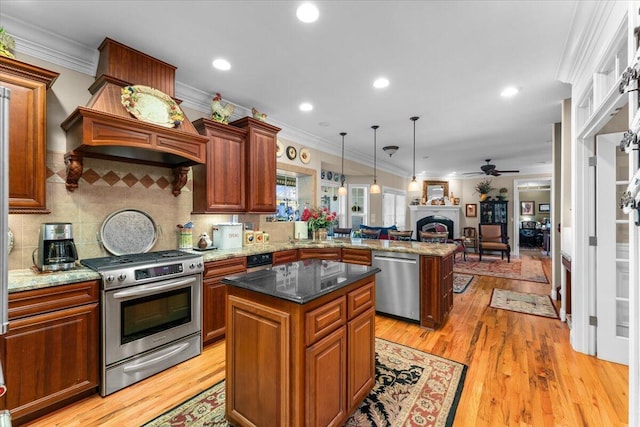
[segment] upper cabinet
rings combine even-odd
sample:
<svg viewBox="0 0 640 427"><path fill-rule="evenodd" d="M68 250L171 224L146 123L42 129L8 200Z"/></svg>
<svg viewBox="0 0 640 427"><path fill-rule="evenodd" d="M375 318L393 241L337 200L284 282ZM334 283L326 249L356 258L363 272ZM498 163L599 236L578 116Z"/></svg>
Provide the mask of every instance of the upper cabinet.
<svg viewBox="0 0 640 427"><path fill-rule="evenodd" d="M208 137L206 160L206 165L193 166L193 182L194 192L193 213L218 213L231 212L272 213L276 211L276 139L279 128L250 117L246 117L226 125L207 119L197 119L193 124L199 133Z"/></svg>
<svg viewBox="0 0 640 427"><path fill-rule="evenodd" d="M223 124L207 119L198 119L193 123L199 133L208 137L206 153L206 164L193 166L193 213L228 212L246 212L246 178L245 167L246 151L245 146L246 130Z"/></svg>
<svg viewBox="0 0 640 427"><path fill-rule="evenodd" d="M0 84L11 91L9 105L9 213L32 213L36 214L49 213L46 204L46 93L59 74L42 68L30 65L14 59L0 57Z"/></svg>
<svg viewBox="0 0 640 427"><path fill-rule="evenodd" d="M281 129L266 123L249 117L245 117L230 124L240 128L247 130L246 145L246 187L247 211L254 213L272 213L276 211L276 144L277 134Z"/></svg>

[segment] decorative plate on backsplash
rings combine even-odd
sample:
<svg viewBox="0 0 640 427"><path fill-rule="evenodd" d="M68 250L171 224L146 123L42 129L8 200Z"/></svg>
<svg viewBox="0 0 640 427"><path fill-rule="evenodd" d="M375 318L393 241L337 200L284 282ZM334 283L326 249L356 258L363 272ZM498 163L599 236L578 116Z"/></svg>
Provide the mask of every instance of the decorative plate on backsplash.
<svg viewBox="0 0 640 427"><path fill-rule="evenodd" d="M14 246L14 236L11 230L12 229L8 229L8 254L11 253L12 250Z"/></svg>
<svg viewBox="0 0 640 427"><path fill-rule="evenodd" d="M122 255L148 252L153 247L157 240L158 236L158 231L156 223L148 213L135 209L123 209L110 214L105 220L101 228L100 235L102 244L107 251L114 255Z"/></svg>

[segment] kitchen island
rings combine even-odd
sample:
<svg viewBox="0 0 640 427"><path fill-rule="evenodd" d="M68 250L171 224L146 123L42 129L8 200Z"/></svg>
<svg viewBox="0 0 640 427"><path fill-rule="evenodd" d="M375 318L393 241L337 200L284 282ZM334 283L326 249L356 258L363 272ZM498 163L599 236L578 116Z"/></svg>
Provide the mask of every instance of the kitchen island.
<svg viewBox="0 0 640 427"><path fill-rule="evenodd" d="M227 323L226 342L226 417L233 425L250 426L313 426L342 425L348 416L367 395L375 383L375 276L379 268L324 260L311 259L284 264L270 269L227 278L222 281L228 286L226 317Z"/></svg>

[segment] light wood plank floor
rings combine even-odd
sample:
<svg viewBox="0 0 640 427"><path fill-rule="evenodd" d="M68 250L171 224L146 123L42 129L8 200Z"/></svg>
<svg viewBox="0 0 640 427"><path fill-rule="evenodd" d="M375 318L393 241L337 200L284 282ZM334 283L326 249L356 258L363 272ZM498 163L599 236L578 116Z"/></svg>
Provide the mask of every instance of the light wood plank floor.
<svg viewBox="0 0 640 427"><path fill-rule="evenodd" d="M467 364L469 369L454 423L455 427L478 426L618 426L627 424L628 402L628 369L624 366L602 361L573 351L569 343L568 325L557 320L488 308L492 288L502 288L549 295L550 285L476 275L474 283L462 294L455 294L453 311L445 325L438 331L424 330L415 325L381 316L376 316L376 332L377 336ZM224 378L224 341L207 347L200 356L105 398L95 395L33 422L31 426L137 426L151 419ZM543 260L546 274L550 277L550 260L546 256Z"/></svg>

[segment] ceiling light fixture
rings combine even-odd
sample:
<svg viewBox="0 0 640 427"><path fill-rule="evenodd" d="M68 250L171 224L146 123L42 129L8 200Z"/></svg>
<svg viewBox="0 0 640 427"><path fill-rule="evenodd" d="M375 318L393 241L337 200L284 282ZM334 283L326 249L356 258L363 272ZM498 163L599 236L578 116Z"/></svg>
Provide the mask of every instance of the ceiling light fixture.
<svg viewBox="0 0 640 427"><path fill-rule="evenodd" d="M318 8L314 5L310 3L304 3L297 8L296 13L297 18L301 21L305 23L312 23L316 21L319 17L319 12Z"/></svg>
<svg viewBox="0 0 640 427"><path fill-rule="evenodd" d="M345 132L341 132L340 134L342 137L342 160L341 175L340 180L341 178L341 185L338 191L338 195L341 196L346 196L347 194L347 190L344 185L345 180L344 171L344 137L345 137L347 133Z"/></svg>
<svg viewBox="0 0 640 427"><path fill-rule="evenodd" d="M515 87L507 87L501 92L501 96L504 97L512 97L519 93L519 89Z"/></svg>
<svg viewBox="0 0 640 427"><path fill-rule="evenodd" d="M389 81L387 78L381 77L377 79L376 79L373 84L373 87L378 89L385 88L388 86L389 86Z"/></svg>
<svg viewBox="0 0 640 427"><path fill-rule="evenodd" d="M215 59L212 63L213 67L219 70L226 71L230 69L231 65L227 60L222 58L217 58L219 59Z"/></svg>
<svg viewBox="0 0 640 427"><path fill-rule="evenodd" d="M300 110L305 112L312 111L313 109L313 105L309 103L305 102L305 103L300 104L299 108Z"/></svg>
<svg viewBox="0 0 640 427"><path fill-rule="evenodd" d="M379 127L378 125L374 125L370 127L374 130L374 172L373 183L370 187L370 194L380 194L381 190L379 185L377 183L376 159L376 136L377 130Z"/></svg>
<svg viewBox="0 0 640 427"><path fill-rule="evenodd" d="M408 187L408 192L416 192L420 190L420 186L416 179L415 165L416 161L416 145L415 128L416 122L420 117L415 116L410 118L411 121L413 121L413 174L412 179Z"/></svg>
<svg viewBox="0 0 640 427"><path fill-rule="evenodd" d="M383 151L388 154L390 158L399 148L398 146L385 146L384 148L383 146Z"/></svg>

